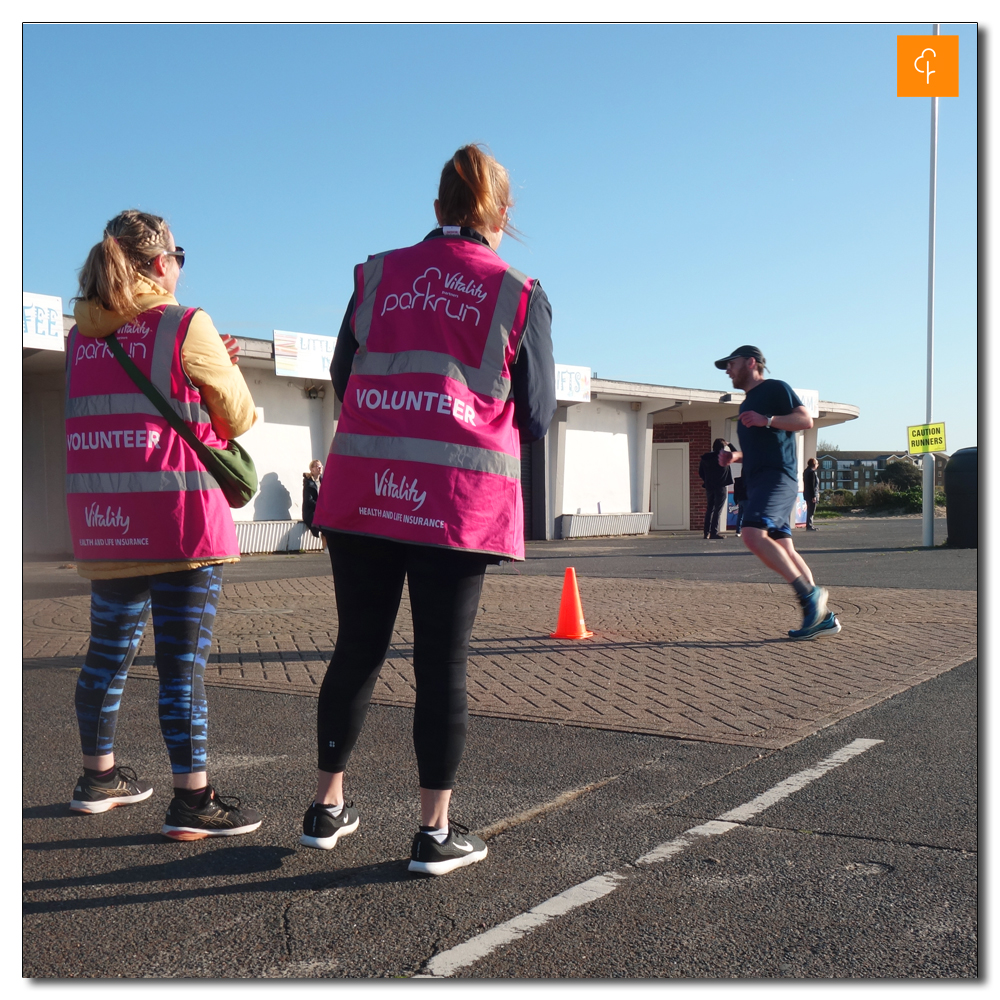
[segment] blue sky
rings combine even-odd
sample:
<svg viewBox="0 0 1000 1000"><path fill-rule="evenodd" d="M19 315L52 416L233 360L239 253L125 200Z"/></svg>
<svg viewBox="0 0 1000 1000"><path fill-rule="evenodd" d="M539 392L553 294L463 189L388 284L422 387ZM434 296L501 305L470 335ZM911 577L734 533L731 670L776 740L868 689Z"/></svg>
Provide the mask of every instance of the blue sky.
<svg viewBox="0 0 1000 1000"><path fill-rule="evenodd" d="M924 420L929 136L929 100L895 97L895 35L930 33L929 23L873 25L170 26L36 25L24 29L24 290L71 298L77 270L109 217L130 206L165 215L189 255L178 297L206 309L223 332L269 339L273 328L335 335L351 290L351 267L367 254L418 241L432 226L437 179L443 162L465 141L486 141L511 172L524 244L506 239L500 252L510 263L541 280L553 304L556 361L589 366L601 377L725 390L729 384L711 361L747 341L763 348L775 377L861 408L861 418L822 435L845 448L902 449L907 425ZM977 443L977 39L974 25L944 23L942 33L960 35L961 96L940 101L935 394L934 417L947 423L949 451Z"/></svg>

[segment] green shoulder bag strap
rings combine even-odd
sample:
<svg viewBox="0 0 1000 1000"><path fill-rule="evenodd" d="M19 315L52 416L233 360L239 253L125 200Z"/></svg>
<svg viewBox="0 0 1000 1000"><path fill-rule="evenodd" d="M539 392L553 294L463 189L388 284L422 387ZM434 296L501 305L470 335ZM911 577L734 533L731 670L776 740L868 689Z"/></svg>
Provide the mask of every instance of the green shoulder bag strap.
<svg viewBox="0 0 1000 1000"><path fill-rule="evenodd" d="M209 472L217 481L231 508L240 508L246 505L258 491L258 479L254 463L248 452L234 440L228 440L226 450L211 447L200 440L126 353L113 332L105 340L114 355L131 379L181 437L196 453Z"/></svg>

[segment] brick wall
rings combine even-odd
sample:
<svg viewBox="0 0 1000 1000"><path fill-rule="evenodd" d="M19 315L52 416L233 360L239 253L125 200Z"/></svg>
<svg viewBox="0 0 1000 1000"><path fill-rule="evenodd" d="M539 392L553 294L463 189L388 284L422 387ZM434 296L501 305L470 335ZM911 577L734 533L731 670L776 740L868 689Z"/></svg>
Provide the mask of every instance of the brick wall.
<svg viewBox="0 0 1000 1000"><path fill-rule="evenodd" d="M712 449L711 424L707 421L685 423L653 424L653 443L666 443L689 442L689 467L690 529L699 531L703 530L706 507L706 495L698 471L701 456Z"/></svg>

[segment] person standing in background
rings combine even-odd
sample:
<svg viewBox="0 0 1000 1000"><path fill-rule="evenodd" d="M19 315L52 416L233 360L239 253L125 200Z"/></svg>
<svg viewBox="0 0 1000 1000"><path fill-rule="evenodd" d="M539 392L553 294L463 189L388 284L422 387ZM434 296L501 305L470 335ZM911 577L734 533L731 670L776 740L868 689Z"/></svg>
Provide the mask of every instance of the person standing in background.
<svg viewBox="0 0 1000 1000"><path fill-rule="evenodd" d="M742 537L742 524L744 515L746 496L746 492L744 480L742 475L733 478L733 498L734 502L737 506L737 513L735 529L735 537Z"/></svg>
<svg viewBox="0 0 1000 1000"><path fill-rule="evenodd" d="M321 550L326 551L326 537L318 529L313 526L313 520L319 493L320 485L322 481L323 463L315 458L309 465L309 471L303 475L302 519L313 536L321 538Z"/></svg>
<svg viewBox="0 0 1000 1000"><path fill-rule="evenodd" d="M101 339L113 334L134 363L207 446L218 448L249 430L257 418L253 401L236 361L237 341L220 335L204 311L179 305L174 296L186 255L161 217L130 209L111 219L83 265L66 354L67 507L77 569L91 583L90 642L76 687L75 702L84 766L70 802L71 811L91 814L144 801L152 794L152 785L115 761L114 740L119 706L130 667L152 613L156 669L159 676L159 718L173 777L173 794L161 832L170 839L185 841L248 833L260 827L261 815L219 795L207 779L207 707L203 679L222 582L222 566L241 558L233 521L224 493L193 450L156 409Z"/></svg>
<svg viewBox="0 0 1000 1000"><path fill-rule="evenodd" d="M816 458L809 458L803 473L803 494L807 509L807 517L806 530L813 531L817 530L814 525L814 516L820 493L819 478L817 470L818 464Z"/></svg>
<svg viewBox="0 0 1000 1000"><path fill-rule="evenodd" d="M713 442L712 451L701 456L699 467L699 475L702 480L706 495L706 510L704 522L704 539L709 540L718 540L725 537L718 531L720 518L727 505L728 493L728 486L733 483L732 471L728 467L721 464L718 457L720 452L730 447L725 439L719 438Z"/></svg>

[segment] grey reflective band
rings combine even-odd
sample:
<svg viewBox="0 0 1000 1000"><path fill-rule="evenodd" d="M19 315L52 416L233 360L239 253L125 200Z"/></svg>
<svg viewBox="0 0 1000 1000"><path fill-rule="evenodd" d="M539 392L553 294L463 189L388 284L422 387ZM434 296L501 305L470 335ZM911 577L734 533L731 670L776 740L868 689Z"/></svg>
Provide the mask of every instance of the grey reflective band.
<svg viewBox="0 0 1000 1000"><path fill-rule="evenodd" d="M521 299L521 295L528 278L520 272L510 266L504 275L491 322L491 326L481 362L481 369L487 371L493 370L499 372L503 370L505 353Z"/></svg>
<svg viewBox="0 0 1000 1000"><path fill-rule="evenodd" d="M166 399L171 400L171 372L175 349L175 345L180 325L187 310L181 305L167 305L155 333L152 364L148 378Z"/></svg>
<svg viewBox="0 0 1000 1000"><path fill-rule="evenodd" d="M501 375L502 366L491 370L487 365L477 369L461 363L450 355L428 351L405 351L396 353L357 353L352 370L353 374L378 376L413 373L438 375L450 378L463 384L473 392L503 400L507 399L510 389L510 380Z"/></svg>
<svg viewBox="0 0 1000 1000"><path fill-rule="evenodd" d="M105 394L107 395L72 397L66 401L65 418L131 414L151 415L163 419L161 414L147 397L141 394ZM172 408L184 420L193 423L210 423L210 414L204 406L197 402L186 403L176 400L169 400Z"/></svg>
<svg viewBox="0 0 1000 1000"><path fill-rule="evenodd" d="M359 351L363 353L366 349L366 342L370 329L375 297L375 291L382 278L384 254L369 259L365 264L361 265L364 282L361 300L358 305L355 317L355 337L359 345Z"/></svg>
<svg viewBox="0 0 1000 1000"><path fill-rule="evenodd" d="M66 477L66 494L113 494L197 491L221 488L208 471L195 470L186 472L174 471L103 473L68 473Z"/></svg>
<svg viewBox="0 0 1000 1000"><path fill-rule="evenodd" d="M332 452L339 455L380 460L413 461L442 466L499 475L512 479L520 479L520 460L510 455L488 449L418 438L361 435L338 432L334 437Z"/></svg>

